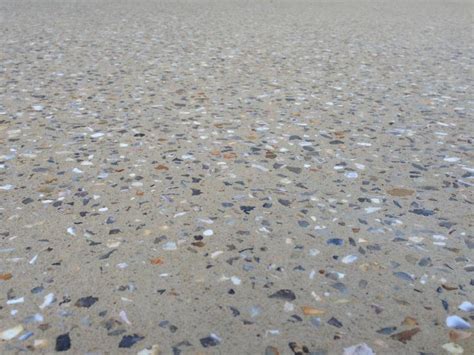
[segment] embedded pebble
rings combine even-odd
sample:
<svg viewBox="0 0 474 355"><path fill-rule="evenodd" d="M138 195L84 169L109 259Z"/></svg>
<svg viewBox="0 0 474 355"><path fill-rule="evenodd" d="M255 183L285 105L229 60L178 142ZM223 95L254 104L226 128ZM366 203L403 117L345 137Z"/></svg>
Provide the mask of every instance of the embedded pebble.
<svg viewBox="0 0 474 355"><path fill-rule="evenodd" d="M6 191L14 189L14 185L8 184L4 185L2 185L0 186L0 190Z"/></svg>
<svg viewBox="0 0 474 355"><path fill-rule="evenodd" d="M176 250L177 248L177 246L175 242L168 242L164 244L163 247L164 250L168 250L170 251L172 250Z"/></svg>
<svg viewBox="0 0 474 355"><path fill-rule="evenodd" d="M46 339L35 339L33 343L34 350L35 349L43 349L47 348L49 343L48 342Z"/></svg>
<svg viewBox="0 0 474 355"><path fill-rule="evenodd" d="M79 298L75 304L76 307L83 307L88 308L98 301L98 299L97 297L87 296L88 297Z"/></svg>
<svg viewBox="0 0 474 355"><path fill-rule="evenodd" d="M44 301L43 302L39 307L40 309L44 309L50 306L56 299L53 293L49 293L44 297Z"/></svg>
<svg viewBox="0 0 474 355"><path fill-rule="evenodd" d="M346 348L344 348L344 355L375 355L375 353L367 344L363 343L356 345Z"/></svg>
<svg viewBox="0 0 474 355"><path fill-rule="evenodd" d="M461 310L465 312L474 312L474 304L468 301L464 301L457 307Z"/></svg>
<svg viewBox="0 0 474 355"><path fill-rule="evenodd" d="M56 339L55 351L60 352L67 351L70 349L71 345L71 340L69 334L70 333L64 333L66 334L59 335Z"/></svg>
<svg viewBox="0 0 474 355"><path fill-rule="evenodd" d="M288 289L282 289L270 295L269 298L281 299L283 300L292 301L296 299L296 296L293 291L292 291Z"/></svg>
<svg viewBox="0 0 474 355"><path fill-rule="evenodd" d="M466 321L462 318L458 316L454 315L450 316L449 315L446 319L446 326L450 328L457 329L470 329L471 327L470 323Z"/></svg>
<svg viewBox="0 0 474 355"><path fill-rule="evenodd" d="M209 229L207 231L206 229L203 233L203 235L208 237L213 235L213 233L214 235L213 230Z"/></svg>
<svg viewBox="0 0 474 355"><path fill-rule="evenodd" d="M211 334L210 336L202 338L200 340L201 345L205 348L209 347L213 347L218 345L221 343L221 339L216 335L215 334Z"/></svg>
<svg viewBox="0 0 474 355"><path fill-rule="evenodd" d="M350 255L343 257L341 260L343 263L348 264L355 262L358 258L358 256L354 255Z"/></svg>
<svg viewBox="0 0 474 355"><path fill-rule="evenodd" d="M442 348L451 354L463 354L464 352L464 350L462 346L458 344L454 343L447 343L442 345Z"/></svg>
<svg viewBox="0 0 474 355"><path fill-rule="evenodd" d="M137 351L137 355L161 355L160 346L156 344L148 348L143 349L138 352Z"/></svg>
<svg viewBox="0 0 474 355"><path fill-rule="evenodd" d="M134 335L129 335L123 336L118 346L120 348L130 348L138 342L144 339L145 337L137 335L138 334L132 334Z"/></svg>
<svg viewBox="0 0 474 355"><path fill-rule="evenodd" d="M24 329L25 328L21 325L18 325L14 327L9 329L4 330L1 332L0 333L0 339L5 340L10 340L18 336Z"/></svg>

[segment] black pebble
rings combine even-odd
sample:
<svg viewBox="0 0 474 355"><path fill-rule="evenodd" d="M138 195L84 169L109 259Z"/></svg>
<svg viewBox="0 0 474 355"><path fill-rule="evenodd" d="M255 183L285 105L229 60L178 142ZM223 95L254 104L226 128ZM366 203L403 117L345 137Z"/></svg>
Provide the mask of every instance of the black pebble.
<svg viewBox="0 0 474 355"><path fill-rule="evenodd" d="M103 255L99 257L99 261L100 260L108 259L112 253L113 253L118 249L112 249L112 250Z"/></svg>
<svg viewBox="0 0 474 355"><path fill-rule="evenodd" d="M288 200L282 199L278 199L278 202L284 206L288 207L289 206L291 202Z"/></svg>
<svg viewBox="0 0 474 355"><path fill-rule="evenodd" d="M119 348L129 348L131 347L136 343L141 340L145 338L136 334L132 334L134 335L129 335L123 336L123 337L119 344Z"/></svg>
<svg viewBox="0 0 474 355"><path fill-rule="evenodd" d="M34 287L31 291L31 293L36 294L41 293L44 289L44 287L40 286L36 287Z"/></svg>
<svg viewBox="0 0 474 355"><path fill-rule="evenodd" d="M201 338L200 341L202 346L206 348L209 347L211 347L219 345L219 340L211 336L207 336L209 337Z"/></svg>
<svg viewBox="0 0 474 355"><path fill-rule="evenodd" d="M92 296L88 296L79 299L76 301L75 306L79 307L83 307L88 308L98 301L98 298Z"/></svg>
<svg viewBox="0 0 474 355"><path fill-rule="evenodd" d="M294 292L288 289L282 289L269 296L269 298L283 299L284 300L292 301L296 299Z"/></svg>
<svg viewBox="0 0 474 355"><path fill-rule="evenodd" d="M30 203L34 201L33 199L29 198L24 198L26 199L22 200L22 203L25 204L25 205Z"/></svg>
<svg viewBox="0 0 474 355"><path fill-rule="evenodd" d="M69 333L64 333L66 334L59 335L56 339L56 343L55 350L58 351L66 351L70 349L71 345L71 341L69 335Z"/></svg>
<svg viewBox="0 0 474 355"><path fill-rule="evenodd" d="M428 216L430 216L434 214L434 211L429 210L425 209L414 209L409 212L419 215Z"/></svg>
<svg viewBox="0 0 474 355"><path fill-rule="evenodd" d="M327 322L327 323L338 328L341 328L343 325L340 321L333 317Z"/></svg>
<svg viewBox="0 0 474 355"><path fill-rule="evenodd" d="M256 208L253 206L240 206L240 209L246 214L248 214L254 209Z"/></svg>
<svg viewBox="0 0 474 355"><path fill-rule="evenodd" d="M202 194L201 190L192 188L192 195L195 196L200 195Z"/></svg>

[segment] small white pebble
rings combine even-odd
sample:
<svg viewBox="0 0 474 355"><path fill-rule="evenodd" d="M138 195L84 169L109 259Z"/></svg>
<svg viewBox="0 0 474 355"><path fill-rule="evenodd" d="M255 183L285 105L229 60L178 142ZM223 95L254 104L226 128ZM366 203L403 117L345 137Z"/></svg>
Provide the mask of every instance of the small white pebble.
<svg viewBox="0 0 474 355"><path fill-rule="evenodd" d="M458 308L463 311L468 312L473 312L474 310L474 304L468 301L465 301L460 304Z"/></svg>
<svg viewBox="0 0 474 355"><path fill-rule="evenodd" d="M168 242L164 244L162 248L164 249L162 250L167 250L169 251L178 249L177 248L177 246L175 242Z"/></svg>
<svg viewBox="0 0 474 355"><path fill-rule="evenodd" d="M204 236L208 237L213 235L214 233L212 229L208 229L204 231L203 234Z"/></svg>
<svg viewBox="0 0 474 355"><path fill-rule="evenodd" d="M219 251L221 250L214 252L211 254L211 258L213 258L213 259L217 257L222 254L223 254L223 251Z"/></svg>
<svg viewBox="0 0 474 355"><path fill-rule="evenodd" d="M0 332L0 339L5 340L10 340L14 338L20 334L24 329L22 325L18 325L14 327Z"/></svg>
<svg viewBox="0 0 474 355"><path fill-rule="evenodd" d="M369 207L365 208L366 213L369 214L373 213L380 210L382 208L378 207Z"/></svg>
<svg viewBox="0 0 474 355"><path fill-rule="evenodd" d="M6 191L11 190L15 187L13 186L15 185L8 184L0 186L0 190Z"/></svg>
<svg viewBox="0 0 474 355"><path fill-rule="evenodd" d="M345 173L345 177L350 179L354 179L358 177L358 173L353 171L349 171Z"/></svg>
<svg viewBox="0 0 474 355"><path fill-rule="evenodd" d="M38 254L34 256L29 262L30 265L31 263L31 265L35 263L38 257Z"/></svg>
<svg viewBox="0 0 474 355"><path fill-rule="evenodd" d="M53 293L50 293L44 297L44 302L38 307L41 309L43 309L47 307L52 304L55 300L55 297Z"/></svg>
<svg viewBox="0 0 474 355"><path fill-rule="evenodd" d="M8 300L7 303L8 305L17 304L24 303L24 297L20 297L22 298L12 299Z"/></svg>
<svg viewBox="0 0 474 355"><path fill-rule="evenodd" d="M129 320L127 316L125 311L123 310L122 309L119 313L120 318L127 324L130 325L132 324Z"/></svg>
<svg viewBox="0 0 474 355"><path fill-rule="evenodd" d="M357 256L353 255L348 255L344 257L341 261L346 264L349 264L355 262L358 258Z"/></svg>
<svg viewBox="0 0 474 355"><path fill-rule="evenodd" d="M231 282L235 285L240 285L241 283L241 282L240 278L236 277L237 276L232 276L231 278Z"/></svg>
<svg viewBox="0 0 474 355"><path fill-rule="evenodd" d="M309 255L312 256L316 256L320 254L320 251L317 249L310 249L309 251Z"/></svg>

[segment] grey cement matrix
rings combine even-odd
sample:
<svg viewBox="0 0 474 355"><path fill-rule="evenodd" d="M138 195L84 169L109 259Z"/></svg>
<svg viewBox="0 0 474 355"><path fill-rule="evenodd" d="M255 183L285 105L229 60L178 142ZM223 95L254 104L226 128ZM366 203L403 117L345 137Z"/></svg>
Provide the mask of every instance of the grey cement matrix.
<svg viewBox="0 0 474 355"><path fill-rule="evenodd" d="M228 1L184 1L0 0L0 354L67 352L71 354L252 354L273 355L474 354L474 244L473 1L295 1L283 0Z"/></svg>

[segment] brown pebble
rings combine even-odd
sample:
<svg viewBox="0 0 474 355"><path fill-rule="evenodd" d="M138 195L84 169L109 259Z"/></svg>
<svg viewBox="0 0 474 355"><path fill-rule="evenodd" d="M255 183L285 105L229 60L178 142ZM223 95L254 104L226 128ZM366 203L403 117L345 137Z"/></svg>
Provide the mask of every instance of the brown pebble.
<svg viewBox="0 0 474 355"><path fill-rule="evenodd" d="M13 275L10 273L3 273L5 274L0 274L0 280L5 281L6 281L11 279Z"/></svg>
<svg viewBox="0 0 474 355"><path fill-rule="evenodd" d="M265 349L265 355L280 355L280 353L276 347L271 346L267 346Z"/></svg>
<svg viewBox="0 0 474 355"><path fill-rule="evenodd" d="M460 330L450 330L449 335L450 340L455 342L460 340L464 340L467 339L472 336L472 333Z"/></svg>
<svg viewBox="0 0 474 355"><path fill-rule="evenodd" d="M233 159L237 157L237 154L233 152L229 152L231 153L224 153L223 155L224 159Z"/></svg>
<svg viewBox="0 0 474 355"><path fill-rule="evenodd" d="M420 328L416 327L418 328L415 328L391 335L391 338L399 341L405 344L407 341L411 340L411 338L419 332L420 332Z"/></svg>
<svg viewBox="0 0 474 355"><path fill-rule="evenodd" d="M201 241L196 241L198 242L193 242L192 245L198 247L204 247L205 245L205 243Z"/></svg>
<svg viewBox="0 0 474 355"><path fill-rule="evenodd" d="M400 197L404 197L411 196L416 191L403 188L394 188L387 191L389 195Z"/></svg>
<svg viewBox="0 0 474 355"><path fill-rule="evenodd" d="M402 325L409 326L417 326L418 324L417 320L415 318L408 316L403 320Z"/></svg>
<svg viewBox="0 0 474 355"><path fill-rule="evenodd" d="M163 260L160 258L153 258L155 259L151 259L150 262L153 265L161 265L163 264Z"/></svg>
<svg viewBox="0 0 474 355"><path fill-rule="evenodd" d="M320 310L309 306L303 306L301 307L304 315L322 315L326 312L324 310Z"/></svg>
<svg viewBox="0 0 474 355"><path fill-rule="evenodd" d="M40 324L38 327L39 329L44 331L50 328L50 325L47 323L42 323L44 324Z"/></svg>
<svg viewBox="0 0 474 355"><path fill-rule="evenodd" d="M271 151L267 151L265 155L265 158L270 159L274 159L278 156L275 153Z"/></svg>

